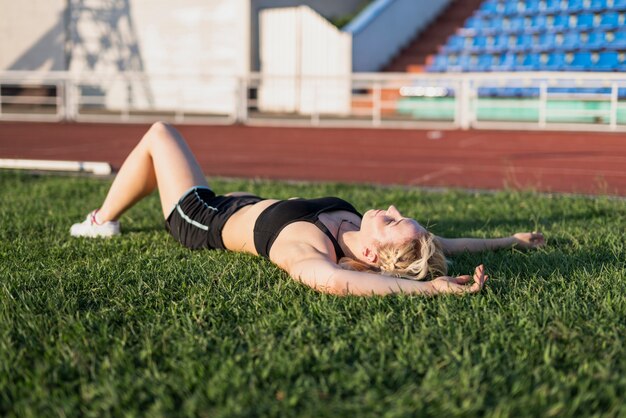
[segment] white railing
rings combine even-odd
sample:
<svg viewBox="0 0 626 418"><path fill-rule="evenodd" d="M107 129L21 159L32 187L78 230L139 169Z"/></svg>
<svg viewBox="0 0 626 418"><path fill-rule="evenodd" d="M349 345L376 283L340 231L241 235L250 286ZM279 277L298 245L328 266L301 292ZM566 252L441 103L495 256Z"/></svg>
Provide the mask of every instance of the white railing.
<svg viewBox="0 0 626 418"><path fill-rule="evenodd" d="M106 76L98 75L78 76L63 72L42 74L23 72L0 72L0 120L55 121L150 122L156 120L169 120L177 123L321 126L464 129L540 129L614 131L626 131L626 76L616 73L475 73L453 74L358 73L343 77L306 77L307 112L263 112L258 99L264 84L285 85L285 89L272 88L272 94L299 95L301 101L303 92L287 86L301 85L303 75L297 84L282 77L256 73L244 77L222 76L163 76L129 73ZM334 88L350 96L349 112L331 113L325 101L337 99ZM504 92L521 95L517 97L491 97ZM216 91L220 98L219 104L215 102Z"/></svg>

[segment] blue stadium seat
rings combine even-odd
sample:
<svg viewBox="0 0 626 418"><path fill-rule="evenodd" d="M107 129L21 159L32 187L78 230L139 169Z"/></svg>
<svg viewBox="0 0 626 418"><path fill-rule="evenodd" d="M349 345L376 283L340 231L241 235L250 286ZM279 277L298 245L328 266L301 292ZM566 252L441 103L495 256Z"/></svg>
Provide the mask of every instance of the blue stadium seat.
<svg viewBox="0 0 626 418"><path fill-rule="evenodd" d="M526 32L544 32L548 24L548 20L546 15L541 14L537 14L530 18L530 24L526 28Z"/></svg>
<svg viewBox="0 0 626 418"><path fill-rule="evenodd" d="M520 15L523 10L524 9L520 8L520 3L517 1L510 1L504 4L504 15L509 16Z"/></svg>
<svg viewBox="0 0 626 418"><path fill-rule="evenodd" d="M554 33L548 32L540 34L538 42L534 43L532 47L532 52L540 52L552 50L560 46L557 41L557 35Z"/></svg>
<svg viewBox="0 0 626 418"><path fill-rule="evenodd" d="M487 45L489 37L484 35L477 35L472 38L472 42L469 48L472 52L482 52L482 51L486 50Z"/></svg>
<svg viewBox="0 0 626 418"><path fill-rule="evenodd" d="M512 52L506 52L499 55L492 66L492 71L514 71L518 64L518 59L519 61L518 55Z"/></svg>
<svg viewBox="0 0 626 418"><path fill-rule="evenodd" d="M480 15L489 17L490 16L501 14L503 8L501 3L495 0L488 0L483 2L480 7L478 11Z"/></svg>
<svg viewBox="0 0 626 418"><path fill-rule="evenodd" d="M467 54L462 54L458 56L449 56L448 71L453 72L460 72L469 71L469 68L475 65L476 60L475 56L471 56Z"/></svg>
<svg viewBox="0 0 626 418"><path fill-rule="evenodd" d="M613 32L607 32L605 36L605 48L612 50L621 50L626 49L626 29L622 29L624 30L620 30Z"/></svg>
<svg viewBox="0 0 626 418"><path fill-rule="evenodd" d="M620 13L614 12L606 12L601 15L600 23L597 27L601 29L609 30L614 29L618 29L624 25L624 17L619 14Z"/></svg>
<svg viewBox="0 0 626 418"><path fill-rule="evenodd" d="M469 18L468 18L465 23L464 28L468 29L472 29L477 31L481 30L487 26L488 24L488 19L487 19L480 17L474 16Z"/></svg>
<svg viewBox="0 0 626 418"><path fill-rule="evenodd" d="M478 57L478 61L474 64L474 62L470 67L470 71L478 71L482 72L486 71L490 71L492 66L494 62L494 56L491 54L482 54Z"/></svg>
<svg viewBox="0 0 626 418"><path fill-rule="evenodd" d="M448 66L448 56L444 54L439 54L434 57L433 63L432 61L431 65L427 68L427 71L432 72L443 72L447 70Z"/></svg>
<svg viewBox="0 0 626 418"><path fill-rule="evenodd" d="M506 34L501 34L490 38L494 40L492 43L487 45L486 50L487 52L494 53L502 52L508 49L510 45L509 42L510 35Z"/></svg>
<svg viewBox="0 0 626 418"><path fill-rule="evenodd" d="M540 0L528 0L526 1L525 14L528 15L534 15L539 14L540 10L541 4Z"/></svg>
<svg viewBox="0 0 626 418"><path fill-rule="evenodd" d="M541 54L537 53L529 53L517 58L515 68L516 71L536 71L542 69L543 65L542 64Z"/></svg>
<svg viewBox="0 0 626 418"><path fill-rule="evenodd" d="M547 0L542 4L543 8L542 10L541 8L541 12L549 14L552 13L557 13L562 11L561 0Z"/></svg>
<svg viewBox="0 0 626 418"><path fill-rule="evenodd" d="M489 25L489 27L484 29L483 32L487 34L493 34L493 35L501 33L504 31L505 23L505 17L501 16L495 16L490 20Z"/></svg>
<svg viewBox="0 0 626 418"><path fill-rule="evenodd" d="M614 0L613 3L612 9L616 11L626 11L626 0Z"/></svg>
<svg viewBox="0 0 626 418"><path fill-rule="evenodd" d="M606 32L602 31L595 31L589 33L587 42L584 44L585 49L593 51L603 49L607 47L609 43L607 39Z"/></svg>
<svg viewBox="0 0 626 418"><path fill-rule="evenodd" d="M565 52L555 51L547 55L547 60L543 64L540 69L550 71L561 71L565 67L566 63L567 56Z"/></svg>
<svg viewBox="0 0 626 418"><path fill-rule="evenodd" d="M528 51L532 49L534 42L533 36L528 34L521 34L516 37L514 45L510 49L517 52L522 51Z"/></svg>
<svg viewBox="0 0 626 418"><path fill-rule="evenodd" d="M557 14L548 19L548 24L549 28L553 30L560 31L569 29L570 25L570 16L566 14Z"/></svg>
<svg viewBox="0 0 626 418"><path fill-rule="evenodd" d="M576 21L576 25L575 27L579 30L588 30L593 28L596 26L594 20L594 14L590 13L582 13L577 16Z"/></svg>
<svg viewBox="0 0 626 418"><path fill-rule="evenodd" d="M569 0L567 8L567 11L571 13L576 13L581 12L587 10L587 6L584 4L588 2L586 0Z"/></svg>
<svg viewBox="0 0 626 418"><path fill-rule="evenodd" d="M591 0L590 4L588 9L591 11L598 12L603 11L610 8L607 0Z"/></svg>
<svg viewBox="0 0 626 418"><path fill-rule="evenodd" d="M621 65L619 53L616 51L606 51L600 53L597 62L593 65L593 70L600 71L614 71L619 69Z"/></svg>
<svg viewBox="0 0 626 418"><path fill-rule="evenodd" d="M526 26L526 19L522 16L512 16L506 20L503 27L506 32L512 33L523 32Z"/></svg>
<svg viewBox="0 0 626 418"><path fill-rule="evenodd" d="M573 55L571 61L564 68L571 71L583 71L591 69L593 65L592 56L592 52L578 52Z"/></svg>
<svg viewBox="0 0 626 418"><path fill-rule="evenodd" d="M447 42L443 49L446 52L456 52L464 50L466 46L466 42L467 38L463 36L459 35L453 35L449 37Z"/></svg>
<svg viewBox="0 0 626 418"><path fill-rule="evenodd" d="M580 32L574 31L569 31L571 32L566 32L562 34L562 41L559 49L566 50L575 50L580 48L583 44Z"/></svg>

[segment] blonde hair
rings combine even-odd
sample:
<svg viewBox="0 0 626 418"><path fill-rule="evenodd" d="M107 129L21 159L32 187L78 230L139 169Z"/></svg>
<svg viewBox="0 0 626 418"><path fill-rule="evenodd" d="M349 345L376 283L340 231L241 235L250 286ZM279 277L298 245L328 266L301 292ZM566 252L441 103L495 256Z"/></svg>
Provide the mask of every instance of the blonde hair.
<svg viewBox="0 0 626 418"><path fill-rule="evenodd" d="M347 269L359 271L376 271L386 275L397 276L420 281L430 275L434 277L447 274L447 262L440 244L433 234L429 233L418 238L413 239L401 245L383 244L377 248L378 260L378 266L372 266L363 262L345 257L339 260L339 265Z"/></svg>

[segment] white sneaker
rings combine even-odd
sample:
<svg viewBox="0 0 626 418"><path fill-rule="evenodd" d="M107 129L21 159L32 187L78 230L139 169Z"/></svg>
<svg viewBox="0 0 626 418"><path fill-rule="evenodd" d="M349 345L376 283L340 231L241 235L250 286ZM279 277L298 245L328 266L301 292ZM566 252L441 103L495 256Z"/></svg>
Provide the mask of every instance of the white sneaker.
<svg viewBox="0 0 626 418"><path fill-rule="evenodd" d="M86 220L81 223L72 224L70 231L71 236L78 237L110 237L121 234L119 221L110 221L99 224L96 219L96 214L98 210L96 209L87 215Z"/></svg>

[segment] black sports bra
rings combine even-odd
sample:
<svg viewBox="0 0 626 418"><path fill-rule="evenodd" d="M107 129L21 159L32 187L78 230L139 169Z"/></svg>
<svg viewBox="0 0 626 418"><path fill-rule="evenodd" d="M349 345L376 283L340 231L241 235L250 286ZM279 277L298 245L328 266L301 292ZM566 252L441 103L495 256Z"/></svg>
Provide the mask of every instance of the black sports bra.
<svg viewBox="0 0 626 418"><path fill-rule="evenodd" d="M320 214L326 212L344 210L355 214L360 217L362 216L351 204L339 198L333 197L324 197L326 198L308 199L295 199L279 201L266 208L259 216L256 221L254 228L254 242L257 253L269 259L270 250L274 242L282 230L291 223L302 221L313 223L331 240L338 260L345 255L336 239L327 228L319 219Z"/></svg>

